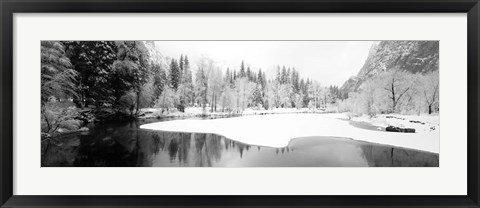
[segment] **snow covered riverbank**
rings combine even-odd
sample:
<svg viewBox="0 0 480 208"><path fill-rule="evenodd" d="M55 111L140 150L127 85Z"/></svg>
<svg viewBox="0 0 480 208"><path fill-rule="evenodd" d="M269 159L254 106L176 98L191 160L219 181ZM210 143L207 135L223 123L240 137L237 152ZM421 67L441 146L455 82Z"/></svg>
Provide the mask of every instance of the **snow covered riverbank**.
<svg viewBox="0 0 480 208"><path fill-rule="evenodd" d="M428 114L418 115L409 115L391 114L386 115L378 115L373 118L366 116L357 117L351 118L352 122L364 122L378 127L385 128L388 126L392 126L404 128L411 128L415 129L415 132L420 133L430 132L439 129L439 114L426 115Z"/></svg>
<svg viewBox="0 0 480 208"><path fill-rule="evenodd" d="M319 109L315 109L303 108L299 109L293 108L277 108L266 110L256 110L248 108L241 112L228 111L222 112L209 112L210 108L206 108L205 113L202 107L186 107L185 112L181 112L175 109L171 109L170 111L166 111L162 112L162 109L158 108L144 108L139 111L143 115L139 117L140 119L147 118L172 117L177 117L181 118L190 117L196 117L209 116L213 117L232 116L257 115L274 114L299 113L323 113L326 111Z"/></svg>
<svg viewBox="0 0 480 208"><path fill-rule="evenodd" d="M300 114L287 114L255 115L207 120L178 120L154 123L142 125L141 128L154 130L186 132L209 133L219 134L231 139L248 144L275 147L286 147L291 139L300 137L315 136L343 137L358 140L409 148L437 153L439 152L439 128L431 130L420 131L417 133L403 133L379 131L366 128L361 128L352 124L344 114L313 114L304 113ZM364 122L373 122L376 120L364 120Z"/></svg>

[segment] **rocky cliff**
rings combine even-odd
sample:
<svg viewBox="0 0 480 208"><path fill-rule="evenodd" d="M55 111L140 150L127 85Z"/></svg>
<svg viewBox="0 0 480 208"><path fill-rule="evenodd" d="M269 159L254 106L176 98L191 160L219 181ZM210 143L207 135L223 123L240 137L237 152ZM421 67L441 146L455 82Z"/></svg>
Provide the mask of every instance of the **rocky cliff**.
<svg viewBox="0 0 480 208"><path fill-rule="evenodd" d="M368 56L363 66L360 70L357 75L352 77L343 84L341 91L345 94L356 91L363 82L377 75L382 72L392 70L402 70L414 73L425 73L438 70L439 66L439 41L381 41L373 44L371 48Z"/></svg>

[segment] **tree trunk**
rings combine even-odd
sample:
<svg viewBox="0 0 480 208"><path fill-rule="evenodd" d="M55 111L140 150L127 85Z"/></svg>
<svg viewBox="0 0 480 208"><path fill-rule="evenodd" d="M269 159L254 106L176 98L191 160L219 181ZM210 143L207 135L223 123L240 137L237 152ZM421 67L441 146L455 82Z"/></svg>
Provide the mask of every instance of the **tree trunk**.
<svg viewBox="0 0 480 208"><path fill-rule="evenodd" d="M395 89L394 85L395 81L394 78L393 78L391 86L392 100L392 113L395 113L396 107L396 102L395 93Z"/></svg>
<svg viewBox="0 0 480 208"><path fill-rule="evenodd" d="M140 93L138 90L137 92L136 95L137 93L136 100L136 110L135 114L138 114L139 111Z"/></svg>
<svg viewBox="0 0 480 208"><path fill-rule="evenodd" d="M429 105L428 108L428 113L431 114L432 112L432 105Z"/></svg>
<svg viewBox="0 0 480 208"><path fill-rule="evenodd" d="M218 97L214 96L214 112L218 111L217 110L217 98Z"/></svg>

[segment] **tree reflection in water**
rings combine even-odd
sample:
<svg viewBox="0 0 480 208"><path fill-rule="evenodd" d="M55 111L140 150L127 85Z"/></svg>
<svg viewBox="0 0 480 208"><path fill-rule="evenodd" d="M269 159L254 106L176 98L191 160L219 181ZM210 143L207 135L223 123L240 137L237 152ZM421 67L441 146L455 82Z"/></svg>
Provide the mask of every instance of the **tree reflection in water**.
<svg viewBox="0 0 480 208"><path fill-rule="evenodd" d="M341 138L315 137L293 139L288 146L283 148L260 147L237 142L216 134L190 133L153 131L138 129L138 125L125 128L104 128L85 134L70 135L53 139L42 140L42 167L72 166L91 167L121 167L142 166L149 167L153 166L164 167L186 166L195 167L211 167L215 166L224 167L305 167L338 167L375 166L379 167L388 166L429 166L438 167L439 162L437 154L357 141Z"/></svg>

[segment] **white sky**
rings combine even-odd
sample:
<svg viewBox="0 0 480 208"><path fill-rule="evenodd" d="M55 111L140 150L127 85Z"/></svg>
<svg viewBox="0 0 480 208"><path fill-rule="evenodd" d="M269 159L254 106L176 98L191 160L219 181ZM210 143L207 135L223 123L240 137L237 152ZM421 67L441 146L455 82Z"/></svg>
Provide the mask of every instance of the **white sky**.
<svg viewBox="0 0 480 208"><path fill-rule="evenodd" d="M267 77L272 78L276 69L277 65L289 67L294 67L300 74L300 78L308 78L319 81L323 86L334 85L340 86L351 76L356 75L366 60L370 47L373 42L369 41L155 41L156 48L165 56L179 59L181 54L186 54L193 68L200 58L204 56L211 58L224 70L227 68L239 70L242 60L255 72L260 68L267 73Z"/></svg>

